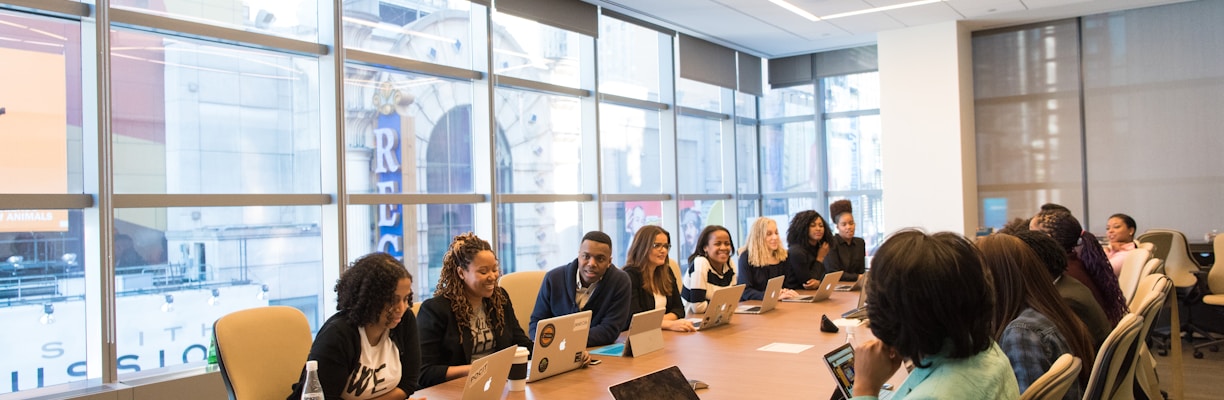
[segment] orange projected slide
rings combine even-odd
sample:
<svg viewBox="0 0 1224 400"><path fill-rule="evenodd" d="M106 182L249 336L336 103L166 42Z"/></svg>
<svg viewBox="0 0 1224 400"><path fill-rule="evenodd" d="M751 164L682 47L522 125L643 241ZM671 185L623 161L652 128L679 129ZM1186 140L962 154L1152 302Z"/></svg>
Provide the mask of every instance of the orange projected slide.
<svg viewBox="0 0 1224 400"><path fill-rule="evenodd" d="M67 193L67 108L64 55L0 48L0 81L0 107L5 107L5 114L0 115L0 147L3 151L0 160L0 193ZM0 232L33 231L66 231L68 227L68 212L64 210L0 210Z"/></svg>

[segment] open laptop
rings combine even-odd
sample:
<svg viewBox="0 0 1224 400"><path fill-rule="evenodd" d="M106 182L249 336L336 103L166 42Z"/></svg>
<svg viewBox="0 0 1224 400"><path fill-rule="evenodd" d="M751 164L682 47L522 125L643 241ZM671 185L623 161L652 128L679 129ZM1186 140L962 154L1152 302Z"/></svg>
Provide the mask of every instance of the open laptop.
<svg viewBox="0 0 1224 400"><path fill-rule="evenodd" d="M462 400L495 400L501 398L518 346L511 346L492 354L473 361L470 366L470 370L464 385Z"/></svg>
<svg viewBox="0 0 1224 400"><path fill-rule="evenodd" d="M842 271L836 271L825 275L820 284L815 294L811 295L807 295L781 300L785 302L805 302L810 303L824 300L829 298L835 287L838 284L843 273Z"/></svg>
<svg viewBox="0 0 1224 400"><path fill-rule="evenodd" d="M527 381L529 383L576 369L583 365L583 353L586 347L592 313L591 309L582 312L560 316L542 320L537 323L537 329Z"/></svg>
<svg viewBox="0 0 1224 400"><path fill-rule="evenodd" d="M665 312L663 308L636 313L632 317L627 337L624 342L613 344L589 351L593 355L623 356L630 357L645 355L663 348L663 340L661 330L661 325Z"/></svg>
<svg viewBox="0 0 1224 400"><path fill-rule="evenodd" d="M613 385L608 388L614 399L620 400L656 399L663 400L700 400L693 388L677 366L673 366L639 377Z"/></svg>
<svg viewBox="0 0 1224 400"><path fill-rule="evenodd" d="M741 296L746 285L741 284L733 286L714 290L713 293L708 294L709 302L705 312L701 318L688 318L694 325L698 331L704 330L727 324L731 321L731 318L734 314Z"/></svg>
<svg viewBox="0 0 1224 400"><path fill-rule="evenodd" d="M867 273L860 274L853 284L840 284L834 289L837 291L850 291L861 290L865 281Z"/></svg>
<svg viewBox="0 0 1224 400"><path fill-rule="evenodd" d="M770 279L767 284L764 293L763 299L760 305L741 305L736 308L735 313L748 314L762 314L772 310L776 306L782 287L785 276L779 276Z"/></svg>
<svg viewBox="0 0 1224 400"><path fill-rule="evenodd" d="M846 343L825 354L823 357L824 364L828 367L833 376L839 392L847 399L853 398L853 388L855 376L854 363L854 349L850 343ZM880 400L888 400L895 394L891 390L881 389L878 398Z"/></svg>
<svg viewBox="0 0 1224 400"><path fill-rule="evenodd" d="M867 311L866 307L867 303L867 293L865 288L866 282L868 278L868 274L864 274L860 276L859 282L861 282L864 287L864 289L860 289L860 293L857 307L842 314L842 318L853 319L862 319L867 318Z"/></svg>

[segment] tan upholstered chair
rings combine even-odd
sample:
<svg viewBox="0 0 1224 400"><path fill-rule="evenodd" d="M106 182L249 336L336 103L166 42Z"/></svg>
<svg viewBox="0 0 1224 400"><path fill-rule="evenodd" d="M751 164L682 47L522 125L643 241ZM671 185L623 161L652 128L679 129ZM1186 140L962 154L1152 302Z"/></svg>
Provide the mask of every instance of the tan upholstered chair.
<svg viewBox="0 0 1224 400"><path fill-rule="evenodd" d="M1164 274L1164 264L1162 259L1156 258L1150 258L1144 266L1139 278L1145 277L1149 275L1156 274Z"/></svg>
<svg viewBox="0 0 1224 400"><path fill-rule="evenodd" d="M1128 252L1125 256L1119 277L1119 286L1127 302L1131 302L1140 279L1143 277L1142 274L1143 267L1152 256L1151 252L1145 249L1137 248Z"/></svg>
<svg viewBox="0 0 1224 400"><path fill-rule="evenodd" d="M1217 235L1213 241L1213 247L1216 260L1207 277L1207 281L1210 292L1203 297L1202 302L1206 305L1216 308L1224 307L1224 266L1219 261L1224 255L1224 235ZM1204 342L1194 344L1194 358L1203 358L1204 354L1202 352L1202 348L1210 348L1214 351L1218 351L1219 345L1224 344L1224 339L1215 339Z"/></svg>
<svg viewBox="0 0 1224 400"><path fill-rule="evenodd" d="M1142 316L1131 313L1123 317L1115 327L1097 352L1083 400L1112 400L1121 385L1133 385L1133 380L1126 377L1133 377L1133 357L1127 357L1134 348L1142 323Z"/></svg>
<svg viewBox="0 0 1224 400"><path fill-rule="evenodd" d="M1076 379L1082 367L1082 363L1079 358L1065 352L1052 364L1048 371L1032 383L1020 396L1020 400L1061 400L1071 386L1076 383Z"/></svg>
<svg viewBox="0 0 1224 400"><path fill-rule="evenodd" d="M311 330L305 315L296 308L285 306L268 306L237 311L219 318L214 324L219 364L223 379L231 400L284 399L291 394L293 384L298 381L312 344Z"/></svg>
<svg viewBox="0 0 1224 400"><path fill-rule="evenodd" d="M530 316L533 311L540 287L543 282L546 271L540 270L536 271L521 271L503 275L499 280L499 285L507 291L518 321L524 332L529 332Z"/></svg>
<svg viewBox="0 0 1224 400"><path fill-rule="evenodd" d="M1140 328L1140 333L1136 340L1137 348L1134 364L1134 381L1149 399L1161 399L1160 388L1155 369L1156 364L1146 343L1147 335L1153 322L1166 303L1167 296L1172 292L1172 281L1161 274L1152 274L1142 278L1138 285L1134 298L1129 304L1130 312L1143 316L1143 323ZM1133 385L1123 385L1119 389L1119 395L1133 397Z"/></svg>
<svg viewBox="0 0 1224 400"><path fill-rule="evenodd" d="M1156 249L1153 256L1165 261L1165 273L1173 282L1176 287L1185 288L1195 285L1197 281L1195 273L1199 272L1198 264L1190 255L1189 247L1185 235L1178 231L1163 229L1151 229L1142 234L1137 240L1144 243L1150 242L1155 244Z"/></svg>

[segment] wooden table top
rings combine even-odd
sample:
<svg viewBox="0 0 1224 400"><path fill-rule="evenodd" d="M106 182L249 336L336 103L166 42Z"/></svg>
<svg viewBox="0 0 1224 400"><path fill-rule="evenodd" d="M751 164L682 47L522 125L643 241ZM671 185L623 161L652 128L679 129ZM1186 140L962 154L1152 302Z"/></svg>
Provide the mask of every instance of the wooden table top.
<svg viewBox="0 0 1224 400"><path fill-rule="evenodd" d="M823 354L846 342L845 327L838 333L824 333L819 330L821 315L826 313L832 321L857 304L859 292L835 292L829 299L815 303L779 303L774 310L760 315L738 314L733 317L731 324L696 333L664 332L664 349L638 357L593 356L602 363L527 384L526 391L510 392L507 387L502 399L544 399L595 398L610 399L609 386L674 365L678 366L686 377L706 382L710 387L696 392L703 399L737 399L779 397L786 398L801 397L821 399L828 398L836 387L833 378L821 360ZM434 399L457 399L462 397L462 379L457 379L416 392L413 396ZM757 349L773 343L811 345L812 347L797 354L763 351ZM857 343L873 337L865 325L855 329ZM899 372L890 382L898 387L905 374Z"/></svg>

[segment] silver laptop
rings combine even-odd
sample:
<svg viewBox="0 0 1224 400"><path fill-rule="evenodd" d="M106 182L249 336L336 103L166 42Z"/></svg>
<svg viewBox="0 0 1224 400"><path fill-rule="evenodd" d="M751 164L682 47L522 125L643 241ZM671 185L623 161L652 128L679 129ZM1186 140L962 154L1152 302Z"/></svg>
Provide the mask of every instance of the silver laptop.
<svg viewBox="0 0 1224 400"><path fill-rule="evenodd" d="M867 273L862 273L864 274L860 274L853 284L840 284L834 289L837 291L850 291L861 290L865 281Z"/></svg>
<svg viewBox="0 0 1224 400"><path fill-rule="evenodd" d="M853 319L862 319L867 318L867 293L865 289L866 282L868 278L868 274L861 275L859 280L862 284L864 288L860 290L860 294L857 307L842 314L842 318Z"/></svg>
<svg viewBox="0 0 1224 400"><path fill-rule="evenodd" d="M496 400L501 398L518 346L511 346L472 362L464 387L462 400Z"/></svg>
<svg viewBox="0 0 1224 400"><path fill-rule="evenodd" d="M659 350L663 348L663 340L661 330L661 325L665 312L663 308L636 313L632 317L627 337L624 342L616 343L589 351L591 355L600 355L634 357L644 355Z"/></svg>
<svg viewBox="0 0 1224 400"><path fill-rule="evenodd" d="M583 365L583 353L586 347L590 325L592 311L587 310L581 312L542 320L537 323L537 329L527 382L533 382L579 368Z"/></svg>
<svg viewBox="0 0 1224 400"><path fill-rule="evenodd" d="M836 271L825 275L820 284L817 290L817 292L812 295L807 295L781 300L785 302L805 302L810 303L824 300L830 297L836 286L840 281L841 276L843 275L843 271Z"/></svg>
<svg viewBox="0 0 1224 400"><path fill-rule="evenodd" d="M853 397L853 388L855 376L854 363L854 349L850 343L846 343L825 354L823 357L824 364L828 367L833 376L838 389L847 400ZM887 389L880 389L878 400L887 400L893 397L894 392Z"/></svg>
<svg viewBox="0 0 1224 400"><path fill-rule="evenodd" d="M772 310L776 306L782 287L785 276L777 276L769 280L763 293L763 299L760 305L741 305L736 308L735 313L748 314L762 314Z"/></svg>
<svg viewBox="0 0 1224 400"><path fill-rule="evenodd" d="M704 330L728 324L734 314L741 296L746 285L741 284L739 285L717 289L708 295L709 301L706 311L701 318L689 318L693 323L698 331Z"/></svg>
<svg viewBox="0 0 1224 400"><path fill-rule="evenodd" d="M616 400L635 400L644 399L667 400L700 400L689 382L676 365L636 378L610 386L608 390Z"/></svg>

